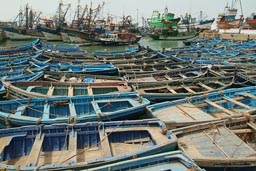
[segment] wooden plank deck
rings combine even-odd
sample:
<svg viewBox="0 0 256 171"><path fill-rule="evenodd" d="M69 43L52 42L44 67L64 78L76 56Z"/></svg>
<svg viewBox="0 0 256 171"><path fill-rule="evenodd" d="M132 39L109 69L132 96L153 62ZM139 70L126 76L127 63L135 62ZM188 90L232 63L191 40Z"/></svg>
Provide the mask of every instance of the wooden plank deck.
<svg viewBox="0 0 256 171"><path fill-rule="evenodd" d="M64 157L68 158L67 159L63 161L71 161L76 163L77 161L77 133L76 131L74 132L71 131L69 134L69 142L68 151L68 155Z"/></svg>
<svg viewBox="0 0 256 171"><path fill-rule="evenodd" d="M191 119L196 121L211 120L215 118L210 115L206 113L192 104L186 103L181 105L176 105L177 108L183 112L184 112L184 114L191 118Z"/></svg>
<svg viewBox="0 0 256 171"><path fill-rule="evenodd" d="M224 127L219 127L218 130L214 129L210 129L199 132L193 132L189 134L187 134L179 138L179 143L187 148L183 148L184 152L188 154L192 159L199 160L206 160L212 158L212 159L216 158L227 159L245 157L256 154L255 150L253 149L245 143L229 129Z"/></svg>
<svg viewBox="0 0 256 171"><path fill-rule="evenodd" d="M42 146L44 139L44 135L46 134L39 135L41 134L37 134L37 136L35 138L33 146L28 157L27 156L26 165L31 165L36 166L40 157L40 154Z"/></svg>
<svg viewBox="0 0 256 171"><path fill-rule="evenodd" d="M105 132L104 134L103 130L99 130L100 139L101 145L101 153L102 157L112 157L111 147L110 146L108 138L108 134Z"/></svg>

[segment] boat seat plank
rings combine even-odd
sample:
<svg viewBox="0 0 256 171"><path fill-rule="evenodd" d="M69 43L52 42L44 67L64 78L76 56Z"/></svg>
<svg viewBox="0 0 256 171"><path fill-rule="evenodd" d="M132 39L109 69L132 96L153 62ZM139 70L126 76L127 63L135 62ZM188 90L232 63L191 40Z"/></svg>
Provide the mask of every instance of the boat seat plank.
<svg viewBox="0 0 256 171"><path fill-rule="evenodd" d="M41 118L45 119L49 119L50 111L50 106L47 102L45 105L44 103L44 108L43 117Z"/></svg>
<svg viewBox="0 0 256 171"><path fill-rule="evenodd" d="M176 94L177 94L177 92L169 86L167 86L167 88L171 93Z"/></svg>
<svg viewBox="0 0 256 171"><path fill-rule="evenodd" d="M88 95L92 96L93 94L92 88L89 86L88 85L87 92L88 90Z"/></svg>
<svg viewBox="0 0 256 171"><path fill-rule="evenodd" d="M194 106L201 108L201 107L205 107L209 105L208 103L199 103L201 104L197 104ZM225 100L220 100L214 102L217 104L219 104L227 102L227 100L223 99ZM235 100L242 100L245 98L240 96L238 97L232 98Z"/></svg>
<svg viewBox="0 0 256 171"><path fill-rule="evenodd" d="M225 76L211 69L210 70L209 69L210 73L217 77L223 77Z"/></svg>
<svg viewBox="0 0 256 171"><path fill-rule="evenodd" d="M199 83L197 84L204 88L210 91L213 91L214 89L202 83Z"/></svg>
<svg viewBox="0 0 256 171"><path fill-rule="evenodd" d="M51 97L53 93L54 89L54 87L52 86L50 87L49 88L47 94L48 97Z"/></svg>
<svg viewBox="0 0 256 171"><path fill-rule="evenodd" d="M150 140L150 138L148 137L144 138L139 138L141 139L128 140L123 143L129 144L136 143L145 142L149 142Z"/></svg>
<svg viewBox="0 0 256 171"><path fill-rule="evenodd" d="M204 100L206 103L218 109L219 109L224 112L228 114L229 115L233 116L235 114L233 112L227 109L226 109L223 107L209 100Z"/></svg>
<svg viewBox="0 0 256 171"><path fill-rule="evenodd" d="M179 73L178 75L183 78L187 78L188 77L183 74Z"/></svg>
<svg viewBox="0 0 256 171"><path fill-rule="evenodd" d="M7 145L8 145L12 138L11 136L8 136L0 138L0 145L1 143L0 148L0 154L1 154Z"/></svg>
<svg viewBox="0 0 256 171"><path fill-rule="evenodd" d="M68 96L71 97L73 96L73 87L71 86L69 86L68 91Z"/></svg>
<svg viewBox="0 0 256 171"><path fill-rule="evenodd" d="M148 131L151 136L155 141L158 144L163 144L169 142L169 141L163 133L162 135L162 130L157 127L141 127L137 128L111 128L105 129L105 132L109 133L116 132L133 131Z"/></svg>
<svg viewBox="0 0 256 171"><path fill-rule="evenodd" d="M252 94L244 92L244 93L241 94L245 96L246 96L253 99L256 99L256 96Z"/></svg>
<svg viewBox="0 0 256 171"><path fill-rule="evenodd" d="M186 86L182 85L180 86L182 87L190 93L195 94L197 93L190 88Z"/></svg>
<svg viewBox="0 0 256 171"><path fill-rule="evenodd" d="M35 138L33 146L28 157L26 161L26 165L30 165L35 166L37 165L39 159L42 146L44 139L44 135L46 134L37 134L37 136Z"/></svg>
<svg viewBox="0 0 256 171"><path fill-rule="evenodd" d="M246 124L255 131L256 131L256 124L255 124L252 122Z"/></svg>
<svg viewBox="0 0 256 171"><path fill-rule="evenodd" d="M66 78L65 76L62 76L60 80L60 82L65 82Z"/></svg>
<svg viewBox="0 0 256 171"><path fill-rule="evenodd" d="M69 153L69 157L73 162L77 162L77 133L76 131L74 132L70 132L69 137L69 144L68 149Z"/></svg>
<svg viewBox="0 0 256 171"><path fill-rule="evenodd" d="M103 130L99 130L100 139L101 145L101 153L102 157L112 157L112 154L110 145L108 137L108 135L105 131L104 133Z"/></svg>
<svg viewBox="0 0 256 171"><path fill-rule="evenodd" d="M82 81L81 77L80 79L79 77L77 80L77 83L81 83Z"/></svg>
<svg viewBox="0 0 256 171"><path fill-rule="evenodd" d="M227 86L223 83L218 81L214 82L224 87L225 86Z"/></svg>
<svg viewBox="0 0 256 171"><path fill-rule="evenodd" d="M168 75L164 75L164 77L168 80L174 80Z"/></svg>
<svg viewBox="0 0 256 171"><path fill-rule="evenodd" d="M224 99L235 104L250 110L253 109L253 108L247 105L235 100L228 97L223 97Z"/></svg>
<svg viewBox="0 0 256 171"><path fill-rule="evenodd" d="M75 118L76 118L77 115L74 103L69 103L70 115Z"/></svg>
<svg viewBox="0 0 256 171"><path fill-rule="evenodd" d="M37 86L28 86L26 90L26 91L31 92L32 89L36 87Z"/></svg>
<svg viewBox="0 0 256 171"><path fill-rule="evenodd" d="M15 115L20 116L24 113L25 109L29 106L25 105L20 105L22 106L18 106L17 111L16 109Z"/></svg>
<svg viewBox="0 0 256 171"><path fill-rule="evenodd" d="M169 67L165 66L166 71L167 70L171 70Z"/></svg>

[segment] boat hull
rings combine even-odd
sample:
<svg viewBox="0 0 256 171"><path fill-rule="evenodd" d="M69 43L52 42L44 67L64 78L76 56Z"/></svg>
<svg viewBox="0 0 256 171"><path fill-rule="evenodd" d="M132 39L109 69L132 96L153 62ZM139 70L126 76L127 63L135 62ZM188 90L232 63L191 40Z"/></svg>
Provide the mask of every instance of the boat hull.
<svg viewBox="0 0 256 171"><path fill-rule="evenodd" d="M35 36L21 34L13 32L5 31L6 37L11 40L31 40L39 38Z"/></svg>
<svg viewBox="0 0 256 171"><path fill-rule="evenodd" d="M170 131L165 131L165 127L161 121L157 120L143 120L139 121L133 121L91 122L83 124L68 124L29 126L19 128L15 128L7 130L0 130L2 146L3 157L1 160L0 167L9 170L45 170L52 170L85 169L104 165L139 157L142 157L174 150L177 146L177 141L174 135ZM19 162L15 162L19 158Z"/></svg>
<svg viewBox="0 0 256 171"><path fill-rule="evenodd" d="M156 34L150 34L149 36L154 40L166 40L173 41L182 40L186 40L191 39L197 36L199 34L197 33L190 33L192 34L187 34L181 35L183 34L179 34L176 36L167 36Z"/></svg>
<svg viewBox="0 0 256 171"><path fill-rule="evenodd" d="M246 23L252 27L254 29L256 29L256 19L246 19Z"/></svg>
<svg viewBox="0 0 256 171"><path fill-rule="evenodd" d="M89 96L62 97L47 98L48 104L43 105L42 102L44 102L46 98L22 99L7 102L9 105L14 104L13 108L18 109L16 113L10 117L7 117L11 114L4 110L0 111L0 119L2 123L10 126L34 125L39 122L43 124L64 123L70 123L72 119L79 123L94 121L124 120L134 118L140 116L141 113L145 112L146 107L150 102L144 98L140 98L137 94L132 92L133 93L108 94ZM27 103L29 99L30 106L20 104ZM3 104L4 106L7 105L4 101ZM21 108L25 110L20 111ZM72 99L73 102L69 101Z"/></svg>

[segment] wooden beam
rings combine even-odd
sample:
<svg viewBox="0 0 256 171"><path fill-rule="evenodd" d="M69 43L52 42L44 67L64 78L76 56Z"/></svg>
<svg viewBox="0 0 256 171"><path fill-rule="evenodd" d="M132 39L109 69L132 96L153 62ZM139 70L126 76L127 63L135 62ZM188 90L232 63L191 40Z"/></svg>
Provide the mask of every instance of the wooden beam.
<svg viewBox="0 0 256 171"><path fill-rule="evenodd" d="M204 107L209 105L206 103L202 103L201 104L197 104L194 106L201 108L199 107ZM217 104L219 104L227 102L227 100L219 100L214 102ZM232 99L236 100L242 100L245 98L243 97L236 97Z"/></svg>
<svg viewBox="0 0 256 171"><path fill-rule="evenodd" d="M168 80L174 80L168 75L164 75L164 77Z"/></svg>
<svg viewBox="0 0 256 171"><path fill-rule="evenodd" d="M71 97L73 96L73 87L70 85L68 88L68 96Z"/></svg>
<svg viewBox="0 0 256 171"><path fill-rule="evenodd" d="M54 89L54 86L52 86L50 87L49 88L47 93L47 97L51 97L53 93Z"/></svg>
<svg viewBox="0 0 256 171"><path fill-rule="evenodd" d="M69 144L68 148L70 160L74 161L76 164L77 160L77 133L76 131L72 132L72 130L69 134Z"/></svg>
<svg viewBox="0 0 256 171"><path fill-rule="evenodd" d="M226 97L222 97L228 101L240 106L250 110L253 109L253 108L247 105L233 99Z"/></svg>
<svg viewBox="0 0 256 171"><path fill-rule="evenodd" d="M93 92L91 86L88 86L87 91L88 91L88 95L92 96L93 94Z"/></svg>
<svg viewBox="0 0 256 171"><path fill-rule="evenodd" d="M177 94L177 92L169 86L167 86L167 88L171 93L176 94Z"/></svg>
<svg viewBox="0 0 256 171"><path fill-rule="evenodd" d="M224 87L225 86L227 85L221 82L217 81L214 83L216 83Z"/></svg>
<svg viewBox="0 0 256 171"><path fill-rule="evenodd" d="M206 103L216 108L217 108L226 113L229 115L231 115L231 116L235 114L231 111L219 105L214 102L208 100L204 100Z"/></svg>
<svg viewBox="0 0 256 171"><path fill-rule="evenodd" d="M44 104L43 118L43 119L47 119L46 120L50 118L50 105L47 103Z"/></svg>
<svg viewBox="0 0 256 171"><path fill-rule="evenodd" d="M112 154L108 138L108 134L104 132L102 131L104 130L99 130L100 139L101 145L101 153L102 157L112 157Z"/></svg>
<svg viewBox="0 0 256 171"><path fill-rule="evenodd" d="M186 86L182 85L180 86L182 87L188 91L190 93L195 94L197 93L190 88Z"/></svg>
<svg viewBox="0 0 256 171"><path fill-rule="evenodd" d="M232 130L233 133L238 134L243 134L252 133L256 132L256 130L250 129L239 129L237 130Z"/></svg>
<svg viewBox="0 0 256 171"><path fill-rule="evenodd" d="M75 108L74 103L71 103L70 101L69 105L70 115L75 118L77 117L77 114Z"/></svg>
<svg viewBox="0 0 256 171"><path fill-rule="evenodd" d="M247 123L248 126L252 128L252 129L256 131L256 125L252 122Z"/></svg>
<svg viewBox="0 0 256 171"><path fill-rule="evenodd" d="M214 89L200 82L197 84L204 88L210 91L213 91Z"/></svg>
<svg viewBox="0 0 256 171"><path fill-rule="evenodd" d="M65 82L66 79L65 75L61 77L60 82Z"/></svg>
<svg viewBox="0 0 256 171"><path fill-rule="evenodd" d="M255 99L256 99L256 96L252 94L245 92L246 93L241 93L244 95L250 98Z"/></svg>
<svg viewBox="0 0 256 171"><path fill-rule="evenodd" d="M183 78L187 78L188 77L183 74L179 73L178 75Z"/></svg>
<svg viewBox="0 0 256 171"><path fill-rule="evenodd" d="M35 138L33 146L28 157L27 156L26 165L31 166L31 165L33 166L37 166L38 161L39 159L42 146L44 139L44 135L46 134L37 134L37 136Z"/></svg>
<svg viewBox="0 0 256 171"><path fill-rule="evenodd" d="M137 143L144 142L149 142L150 140L150 138L148 137L144 137L146 138L143 138L131 140L124 141L124 143L129 144Z"/></svg>
<svg viewBox="0 0 256 171"><path fill-rule="evenodd" d="M166 71L167 70L171 70L169 67L165 66Z"/></svg>

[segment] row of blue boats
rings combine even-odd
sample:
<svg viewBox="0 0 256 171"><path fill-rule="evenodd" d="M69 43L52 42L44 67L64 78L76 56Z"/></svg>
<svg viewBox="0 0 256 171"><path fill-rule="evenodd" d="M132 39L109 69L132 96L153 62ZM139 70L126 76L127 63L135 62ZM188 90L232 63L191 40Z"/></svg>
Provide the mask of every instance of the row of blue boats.
<svg viewBox="0 0 256 171"><path fill-rule="evenodd" d="M217 39L208 40L200 38L191 41L189 46L158 51L145 47L140 46L122 51L107 52L103 51L95 52L93 57L73 45L53 45L37 40L20 46L0 49L1 92L0 111L0 169L7 170L109 170L113 171L122 170L195 170L199 171L231 169L256 170L255 122L256 112L256 95L254 61L256 41L242 42Z"/></svg>

